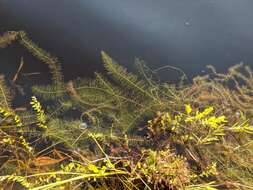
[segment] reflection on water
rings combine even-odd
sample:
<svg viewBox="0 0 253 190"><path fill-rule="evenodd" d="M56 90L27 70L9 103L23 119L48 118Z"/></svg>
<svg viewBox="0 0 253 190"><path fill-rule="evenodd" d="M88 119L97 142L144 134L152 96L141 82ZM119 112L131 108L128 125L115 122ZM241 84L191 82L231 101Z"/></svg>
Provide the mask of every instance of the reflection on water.
<svg viewBox="0 0 253 190"><path fill-rule="evenodd" d="M253 2L249 0L242 1L232 0L200 0L194 1L184 0L180 1L174 0L159 0L155 1L149 0L131 0L127 1L111 0L104 1L96 0L77 0L73 1L65 0L39 0L35 1L29 0L0 0L0 7L1 31L10 30L26 30L30 35L32 39L53 54L58 56L62 63L66 80L80 76L88 76L95 70L102 70L99 52L105 50L123 64L131 68L134 56L144 58L152 68L157 68L168 64L182 68L189 75L198 73L208 64L212 64L222 70L230 65L243 61L249 64L253 63L253 56L252 52L253 46L253 14L252 10ZM35 71L39 70L47 72L46 67L41 66L31 57L17 46L12 47L7 50L0 50L1 62L1 70L15 69L20 56L24 55L30 70ZM167 73L163 72L162 75L169 79L174 78L173 72Z"/></svg>

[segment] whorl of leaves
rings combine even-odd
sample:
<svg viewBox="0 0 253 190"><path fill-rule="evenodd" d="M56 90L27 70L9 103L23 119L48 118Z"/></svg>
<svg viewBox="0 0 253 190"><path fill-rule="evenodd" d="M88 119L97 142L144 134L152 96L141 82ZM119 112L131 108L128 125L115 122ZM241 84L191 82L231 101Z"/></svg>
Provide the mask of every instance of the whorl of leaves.
<svg viewBox="0 0 253 190"><path fill-rule="evenodd" d="M4 48L9 45L14 41L16 40L18 36L18 32L13 31L10 31L6 32L2 35L0 37L0 48Z"/></svg>
<svg viewBox="0 0 253 190"><path fill-rule="evenodd" d="M51 55L47 52L34 43L32 40L30 40L26 33L24 31L20 31L19 34L19 40L22 45L37 58L43 62L43 63L47 64L49 68L52 75L53 83L54 84L56 85L59 91L62 89L63 83L63 75L61 70L61 66L57 58ZM57 93L58 95L61 93Z"/></svg>

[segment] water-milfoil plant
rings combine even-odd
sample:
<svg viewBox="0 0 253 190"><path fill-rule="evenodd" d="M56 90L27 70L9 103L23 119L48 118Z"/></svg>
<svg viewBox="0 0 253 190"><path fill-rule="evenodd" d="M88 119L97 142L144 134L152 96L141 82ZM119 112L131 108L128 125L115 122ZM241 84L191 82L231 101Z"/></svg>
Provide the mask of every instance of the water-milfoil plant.
<svg viewBox="0 0 253 190"><path fill-rule="evenodd" d="M48 66L52 75L52 84L45 86L32 86L33 95L29 107L22 111L12 106L14 97L4 77L0 77L0 171L0 178L1 188L15 189L19 188L36 190L53 189L181 189L191 190L196 189L202 190L207 189L252 189L253 167L252 153L253 145L252 140L253 126L252 113L253 91L253 74L250 68L241 64L230 68L226 74L219 73L211 66L207 67L212 71L206 75L195 77L192 83L185 83L182 79L178 84L160 83L157 74L158 69L153 71L146 66L142 60L136 59L138 74L130 73L102 50L101 55L107 73L95 73L94 79L77 79L64 83L60 65L58 59L45 51L32 41L24 31L11 31L0 36L0 48L5 48L12 43L18 42L37 58Z"/></svg>

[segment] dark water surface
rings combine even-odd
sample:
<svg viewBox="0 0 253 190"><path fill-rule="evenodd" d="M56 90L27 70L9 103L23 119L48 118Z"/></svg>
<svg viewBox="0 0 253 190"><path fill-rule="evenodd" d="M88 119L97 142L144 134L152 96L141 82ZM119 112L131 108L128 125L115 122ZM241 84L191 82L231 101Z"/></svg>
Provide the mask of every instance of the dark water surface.
<svg viewBox="0 0 253 190"><path fill-rule="evenodd" d="M253 0L248 0L122 0L0 0L0 31L13 30L26 30L32 39L45 49L54 55L58 56L62 63L65 79L69 80L78 76L89 76L95 71L103 69L100 59L100 51L104 50L124 65L131 69L134 57L140 57L147 61L148 65L152 68L156 68L166 65L180 67L190 76L200 73L207 64L212 64L220 70L224 70L229 66L242 61L253 66ZM14 45L4 50L0 50L1 72L13 72L17 68L20 57L24 55L26 72L40 71L44 72L42 78L46 79L47 68L38 62L18 45ZM163 72L162 76L169 79L174 77L173 72Z"/></svg>

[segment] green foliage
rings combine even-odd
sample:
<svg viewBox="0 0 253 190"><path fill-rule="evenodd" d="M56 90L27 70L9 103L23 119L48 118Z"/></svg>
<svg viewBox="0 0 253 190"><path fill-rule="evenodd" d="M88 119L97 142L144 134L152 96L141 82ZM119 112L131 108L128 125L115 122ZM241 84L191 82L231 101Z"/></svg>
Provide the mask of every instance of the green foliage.
<svg viewBox="0 0 253 190"><path fill-rule="evenodd" d="M21 111L12 107L12 94L3 77L0 77L0 180L3 189L18 185L32 190L53 189L169 189L173 190L182 189L190 190L197 189L201 190L230 189L250 189L253 185L252 181L253 175L252 148L253 118L252 106L253 100L253 74L249 67L240 64L229 69L227 74L218 73L213 67L209 66L211 74L195 77L192 84L183 84L181 79L180 84L171 85L167 82L161 84L154 71L145 66L144 61L139 59L135 60L140 75L130 73L102 50L101 56L107 73L95 73L94 79L78 79L64 83L58 59L42 49L28 38L24 31L6 33L0 37L0 47L5 47L17 40L30 52L49 67L52 77L52 84L45 86L32 86L33 94L30 104L33 108Z"/></svg>
<svg viewBox="0 0 253 190"><path fill-rule="evenodd" d="M46 116L44 110L43 110L41 105L40 102L38 102L37 98L34 96L33 96L31 101L30 104L31 104L33 109L36 113L37 121L38 121L37 126L40 128L46 129L48 128L46 124Z"/></svg>
<svg viewBox="0 0 253 190"><path fill-rule="evenodd" d="M63 75L61 71L61 66L57 58L51 55L47 52L34 43L27 35L24 31L9 31L0 36L0 48L3 48L17 40L31 53L37 58L43 62L43 63L47 64L52 75L52 80L53 84L56 88L56 94L59 98L61 95L61 93L64 83Z"/></svg>
<svg viewBox="0 0 253 190"><path fill-rule="evenodd" d="M2 35L0 37L0 48L4 48L10 44L14 41L17 40L18 36L18 32L13 31L10 31L6 32Z"/></svg>
<svg viewBox="0 0 253 190"><path fill-rule="evenodd" d="M37 96L42 98L47 101L53 100L55 101L58 94L63 92L65 91L59 91L58 86L54 84L50 84L52 85L47 85L43 86L39 85L35 85L30 88L32 88L32 92L37 95Z"/></svg>
<svg viewBox="0 0 253 190"><path fill-rule="evenodd" d="M3 75L0 75L0 104L4 107L9 107L11 106L12 96L10 92L10 90L11 89L7 88L5 83L6 83L5 79Z"/></svg>
<svg viewBox="0 0 253 190"><path fill-rule="evenodd" d="M160 105L163 104L169 104L169 101L164 101L169 99L170 95L164 96L165 92L158 88L154 88L154 83L143 81L133 74L127 72L123 67L118 64L104 52L102 52L102 57L105 67L109 74L110 75L104 75L97 73L94 80L89 80L81 79L68 82L65 86L64 98L57 105L57 109L67 110L76 109L80 111L82 120L91 124L96 127L109 129L113 128L125 133L132 133L139 123L143 122L143 118L149 117L166 105ZM57 92L54 85L50 86L40 87L37 86L33 87L33 92L46 100L52 100Z"/></svg>
<svg viewBox="0 0 253 190"><path fill-rule="evenodd" d="M5 175L7 176L0 176L0 182L8 182L6 183L15 182L21 184L23 187L28 188L30 187L30 183L26 181L25 177L21 176L9 175Z"/></svg>
<svg viewBox="0 0 253 190"><path fill-rule="evenodd" d="M209 144L220 140L221 137L225 135L225 128L224 124L227 122L225 116L220 116L210 115L214 109L213 107L209 107L200 112L198 109L194 114L190 105L186 105L186 114L182 113L177 114L172 116L167 112L163 113L159 112L157 113L157 117L152 120L148 121L148 127L151 136L170 135L171 133L172 138L177 139L177 141L185 142L192 141L198 145Z"/></svg>
<svg viewBox="0 0 253 190"><path fill-rule="evenodd" d="M136 95L140 94L140 96L143 96L147 98L156 99L149 91L150 91L149 86L143 81L139 80L136 76L126 72L126 69L116 63L109 55L102 51L101 53L103 62L104 62L104 65L109 74L111 75L115 82L119 84L120 86L125 88L131 92L136 92L133 97L136 97Z"/></svg>
<svg viewBox="0 0 253 190"><path fill-rule="evenodd" d="M119 148L119 152L130 151L134 147L134 143L127 144L128 148L122 148L126 145L121 144L115 136L121 137L123 133L129 135L137 132L138 128L147 121L148 139L144 139L144 143L148 143L156 149L160 149L164 152L164 144L169 143L174 150L175 157L164 157L159 154L151 154L147 158L147 162L142 162L124 163L128 166L136 165L137 169L139 166L142 170L133 170L130 174L138 179L141 176L147 179L149 183L158 189L164 185L172 188L183 187L187 187L191 188L191 183L199 183L203 180L207 182L211 179L219 175L219 169L220 165L217 165L224 157L218 159L213 156L215 149L219 142L225 145L226 140L231 143L231 135L236 135L240 133L244 135L248 135L252 133L251 121L241 112L241 118L231 120L231 116L226 112L221 112L219 108L219 104L212 104L215 106L210 106L206 103L202 105L195 103L190 104L186 103L192 101L185 97L183 88L188 89L188 87L181 86L179 91L175 88L166 84L160 85L147 78L152 76L152 72L146 69L139 63L143 80L132 74L128 73L123 67L118 64L104 52L102 52L102 58L109 75L104 75L96 73L95 79L91 80L80 79L67 83L65 87L64 98L60 103L60 107L64 107L68 109L78 109L80 113L81 122L85 122L88 127L77 137L73 129L72 139L66 141L77 143L79 147L81 142L87 142L87 134L92 132L97 140L104 143L104 148L115 146ZM193 187L201 189L213 189L215 187L207 184ZM43 96L52 95L49 85ZM181 144L183 151L184 152L177 156L178 152L183 152L174 144ZM213 159L207 161L203 158L208 155ZM149 162L151 155L154 156L153 163ZM210 147L210 152L204 150L206 146ZM181 171L182 175L179 180L179 175ZM182 183L182 179L185 179L185 183ZM148 121L147 118L154 118ZM169 177L167 173L172 173ZM192 89L196 88L193 84ZM57 137L57 131L54 136ZM194 164L187 165L193 162Z"/></svg>
<svg viewBox="0 0 253 190"><path fill-rule="evenodd" d="M21 44L36 57L43 62L48 65L49 68L53 77L53 82L59 89L60 91L63 83L63 75L62 75L60 63L59 63L57 58L55 57L54 57L38 46L28 38L27 34L23 31L20 31L19 34L19 39Z"/></svg>
<svg viewBox="0 0 253 190"><path fill-rule="evenodd" d="M23 124L20 117L12 110L7 108L0 107L0 116L2 120L1 125L0 123L1 128L0 131L2 134L2 138L0 141L1 144L3 145L7 145L11 146L13 145L18 146L22 146L25 151L30 152L32 151L32 148L23 136L22 133L23 135L22 127L23 129ZM16 134L20 134L20 136L16 136ZM14 129L11 130L9 129L13 127Z"/></svg>
<svg viewBox="0 0 253 190"><path fill-rule="evenodd" d="M158 152L152 151L148 151L148 155L144 163L140 164L141 173L143 173L149 182L153 185L154 185L154 189L160 189L164 188L169 187L172 189L177 188L182 188L186 186L190 183L192 177L186 158L180 156L176 156L172 154L169 150L165 151L162 151Z"/></svg>

